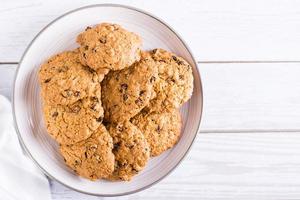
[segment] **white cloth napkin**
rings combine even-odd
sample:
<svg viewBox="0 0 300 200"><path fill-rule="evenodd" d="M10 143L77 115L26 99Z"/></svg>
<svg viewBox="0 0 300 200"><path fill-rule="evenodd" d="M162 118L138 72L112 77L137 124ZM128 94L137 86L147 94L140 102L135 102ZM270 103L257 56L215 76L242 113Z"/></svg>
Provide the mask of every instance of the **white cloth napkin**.
<svg viewBox="0 0 300 200"><path fill-rule="evenodd" d="M29 158L25 156L21 148L14 128L11 107L10 102L4 97L0 95L0 200L51 200L50 188L48 180Z"/></svg>

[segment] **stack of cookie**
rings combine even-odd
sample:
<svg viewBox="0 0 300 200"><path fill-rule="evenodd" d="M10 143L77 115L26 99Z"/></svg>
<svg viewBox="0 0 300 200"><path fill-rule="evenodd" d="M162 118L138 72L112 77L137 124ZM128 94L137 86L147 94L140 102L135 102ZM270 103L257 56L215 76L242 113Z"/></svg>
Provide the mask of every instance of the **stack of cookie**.
<svg viewBox="0 0 300 200"><path fill-rule="evenodd" d="M103 23L92 28L88 27L84 32L78 35L77 41L81 47L72 51L63 52L52 57L41 66L39 76L43 106L44 118L48 133L60 144L60 151L67 165L79 175L92 180L100 179L117 180L129 180L145 167L150 157L157 156L175 145L179 139L181 130L181 118L178 108L191 97L193 89L193 78L191 66L183 59L171 53L161 49L143 52L141 48L142 44L141 38L134 33L130 32L115 24Z"/></svg>

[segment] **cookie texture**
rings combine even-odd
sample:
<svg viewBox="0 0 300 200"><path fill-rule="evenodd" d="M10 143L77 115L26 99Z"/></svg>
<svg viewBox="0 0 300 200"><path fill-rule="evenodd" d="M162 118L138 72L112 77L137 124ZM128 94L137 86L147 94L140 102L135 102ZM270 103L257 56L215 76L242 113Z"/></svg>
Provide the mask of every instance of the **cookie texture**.
<svg viewBox="0 0 300 200"><path fill-rule="evenodd" d="M136 61L140 59L140 50L142 43L142 41L140 37L134 33L128 31L116 24L102 23L92 28L88 26L85 31L77 36L77 41L80 45L80 50L81 54L80 59L83 64L88 66L97 71L102 68L114 70L119 70L128 67Z"/></svg>
<svg viewBox="0 0 300 200"><path fill-rule="evenodd" d="M67 51L56 55L52 57L45 63L41 67L39 73L39 79L41 87L41 93L43 100L46 104L58 105L67 105L72 104L79 100L92 95L96 94L99 87L99 78L97 74L92 70L87 67L82 65L79 61L79 50L73 51Z"/></svg>
<svg viewBox="0 0 300 200"><path fill-rule="evenodd" d="M131 120L133 124L137 126L141 130L150 146L151 152L151 156L157 156L175 145L178 141L180 137L182 123L180 113L176 108L170 111L163 110L165 111L151 111L147 106L136 116Z"/></svg>
<svg viewBox="0 0 300 200"><path fill-rule="evenodd" d="M85 98L78 101L73 104L69 105L44 105L43 109L45 122L48 132L58 143L63 144L72 144L81 141L90 137L93 132L98 128L101 123L103 119L103 110L100 99L100 93L98 96L94 96ZM98 91L100 92L100 88Z"/></svg>
<svg viewBox="0 0 300 200"><path fill-rule="evenodd" d="M127 122L111 125L109 129L109 132L113 138L114 147L113 152L115 156L115 169L113 173L107 178L110 180L120 180L129 181L135 175L144 168L150 157L150 149L148 144L143 134L138 128L128 121Z"/></svg>
<svg viewBox="0 0 300 200"><path fill-rule="evenodd" d="M114 155L112 152L113 146L113 142L111 137L106 129L104 125L100 125L98 129L87 139L83 141L76 143L72 145L60 145L60 151L67 165L79 175L89 179L94 180L108 177L112 173L114 169Z"/></svg>
<svg viewBox="0 0 300 200"><path fill-rule="evenodd" d="M162 49L155 49L151 51L141 51L142 41L140 36L123 28L119 25L110 23L102 23L88 28L77 36L76 41L79 45L77 49L63 52L53 56L41 65L38 75L40 86L45 126L49 135L59 143L60 152L67 166L80 176L91 180L104 179L114 181L129 181L142 170L143 170L151 157L159 156L165 151L173 147L179 141L182 127L182 121L179 108L191 98L193 90L193 75L192 68L188 62L175 54Z"/></svg>
<svg viewBox="0 0 300 200"><path fill-rule="evenodd" d="M105 121L114 122L122 122L129 119L137 114L140 110L144 108L155 95L153 88L157 78L157 67L154 67L154 63L153 60L146 58L148 59L142 59L128 68L118 71L111 71L104 79L102 83L102 101L105 112Z"/></svg>
<svg viewBox="0 0 300 200"><path fill-rule="evenodd" d="M182 104L189 100L192 95L193 89L193 76L191 67L183 58L179 57L174 54L162 49L155 49L149 53L144 53L144 55L152 58L155 62L158 69L158 80L155 85L154 89L156 93L156 97L151 102L151 106L154 110L167 109L179 108Z"/></svg>

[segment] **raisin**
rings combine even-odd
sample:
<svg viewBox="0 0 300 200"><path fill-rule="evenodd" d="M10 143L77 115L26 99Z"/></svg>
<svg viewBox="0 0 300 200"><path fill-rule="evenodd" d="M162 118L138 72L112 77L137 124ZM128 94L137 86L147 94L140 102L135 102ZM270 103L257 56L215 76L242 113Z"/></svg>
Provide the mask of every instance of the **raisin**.
<svg viewBox="0 0 300 200"><path fill-rule="evenodd" d="M135 102L138 106L142 106L143 102L144 101L140 98L139 98L135 100Z"/></svg>
<svg viewBox="0 0 300 200"><path fill-rule="evenodd" d="M75 160L75 165L77 165L81 163L81 161L79 160Z"/></svg>
<svg viewBox="0 0 300 200"><path fill-rule="evenodd" d="M145 108L141 110L141 114L145 116L146 115L150 112L150 108L149 107L145 107Z"/></svg>
<svg viewBox="0 0 300 200"><path fill-rule="evenodd" d="M122 91L126 91L128 89L128 85L126 83L122 83L124 84L121 84L121 89Z"/></svg>
<svg viewBox="0 0 300 200"><path fill-rule="evenodd" d="M159 49L153 49L152 52L154 54L156 54L158 50Z"/></svg>
<svg viewBox="0 0 300 200"><path fill-rule="evenodd" d="M127 94L123 94L123 101L126 101L128 99L128 95Z"/></svg>
<svg viewBox="0 0 300 200"><path fill-rule="evenodd" d="M167 61L162 59L160 60L158 61L160 62L167 63L165 62Z"/></svg>
<svg viewBox="0 0 300 200"><path fill-rule="evenodd" d="M161 130L161 127L159 125L156 129L156 130L159 134Z"/></svg>
<svg viewBox="0 0 300 200"><path fill-rule="evenodd" d="M140 91L139 95L142 96L144 93L145 95L145 92L147 91L144 90Z"/></svg>
<svg viewBox="0 0 300 200"><path fill-rule="evenodd" d="M91 97L91 99L93 102L97 102L98 104L99 100L97 97Z"/></svg>
<svg viewBox="0 0 300 200"><path fill-rule="evenodd" d="M92 111L97 111L96 108L96 104L94 104L90 106L90 109L94 110Z"/></svg>
<svg viewBox="0 0 300 200"><path fill-rule="evenodd" d="M51 81L51 78L47 79L43 82L46 83L47 83Z"/></svg>
<svg viewBox="0 0 300 200"><path fill-rule="evenodd" d="M58 112L54 112L52 115L52 117L57 117L58 116Z"/></svg>
<svg viewBox="0 0 300 200"><path fill-rule="evenodd" d="M170 83L171 82L175 83L175 79L173 78L168 78L166 81Z"/></svg>
<svg viewBox="0 0 300 200"><path fill-rule="evenodd" d="M80 96L80 91L75 91L74 96L76 97Z"/></svg>
<svg viewBox="0 0 300 200"><path fill-rule="evenodd" d="M172 56L172 59L177 62L178 58L176 56Z"/></svg>
<svg viewBox="0 0 300 200"><path fill-rule="evenodd" d="M132 170L136 173L140 172L139 171L133 167Z"/></svg>
<svg viewBox="0 0 300 200"><path fill-rule="evenodd" d="M150 79L150 83L154 83L156 79L155 75L154 77L153 75Z"/></svg>
<svg viewBox="0 0 300 200"><path fill-rule="evenodd" d="M65 72L69 69L68 68L67 66L63 66L59 68L58 67L58 72L61 73L61 72Z"/></svg>
<svg viewBox="0 0 300 200"><path fill-rule="evenodd" d="M177 63L179 65L183 65L186 64L182 61L178 60Z"/></svg>
<svg viewBox="0 0 300 200"><path fill-rule="evenodd" d="M123 127L120 125L119 125L116 127L119 132L122 132L123 131Z"/></svg>
<svg viewBox="0 0 300 200"><path fill-rule="evenodd" d="M99 40L100 43L105 44L107 42L105 37L101 37Z"/></svg>
<svg viewBox="0 0 300 200"><path fill-rule="evenodd" d="M78 105L71 108L71 112L76 113L77 113L82 109L78 106Z"/></svg>

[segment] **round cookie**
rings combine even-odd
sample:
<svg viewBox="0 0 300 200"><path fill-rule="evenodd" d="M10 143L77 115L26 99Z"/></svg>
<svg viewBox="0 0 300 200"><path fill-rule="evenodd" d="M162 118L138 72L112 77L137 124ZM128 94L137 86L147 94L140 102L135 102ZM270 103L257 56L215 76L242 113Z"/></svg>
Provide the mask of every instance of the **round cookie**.
<svg viewBox="0 0 300 200"><path fill-rule="evenodd" d="M67 51L56 55L52 57L45 63L41 67L39 73L39 79L41 87L41 94L44 102L48 104L59 105L66 105L74 103L80 99L84 98L88 96L94 95L99 87L99 78L97 74L92 70L87 67L82 65L79 61L79 50L73 51Z"/></svg>
<svg viewBox="0 0 300 200"><path fill-rule="evenodd" d="M150 54L152 58L155 62L158 69L158 80L155 85L154 89L156 93L156 98L151 101L151 108L158 110L162 108L167 109L179 108L182 104L189 100L192 95L193 89L193 78L192 69L190 65L182 58L175 55L165 50L161 49L156 49L152 51L151 50Z"/></svg>
<svg viewBox="0 0 300 200"><path fill-rule="evenodd" d="M111 71L104 79L102 83L102 101L105 112L105 121L114 122L122 122L129 119L137 114L144 107L149 104L150 99L152 99L155 94L153 88L157 78L157 69L154 65L153 60L149 59L141 59L140 61L134 64L128 68L118 71Z"/></svg>
<svg viewBox="0 0 300 200"><path fill-rule="evenodd" d="M131 123L127 121L122 124L110 125L109 132L113 138L114 147L113 152L115 156L115 169L113 173L107 178L110 180L120 180L129 181L135 175L144 168L150 157L150 149L148 144L141 131Z"/></svg>
<svg viewBox="0 0 300 200"><path fill-rule="evenodd" d="M45 104L43 108L44 114L45 123L47 128L48 133L60 144L72 144L83 140L87 138L98 128L101 123L103 119L103 109L101 105L100 95L85 98L78 101L73 104L69 105L49 105Z"/></svg>
<svg viewBox="0 0 300 200"><path fill-rule="evenodd" d="M133 124L137 126L141 130L150 146L151 152L151 156L157 156L159 155L168 149L174 146L178 141L180 137L182 122L181 124L181 119L180 112L176 109L169 111L163 111L159 112L155 111L151 112L147 106L136 116L131 120Z"/></svg>
<svg viewBox="0 0 300 200"><path fill-rule="evenodd" d="M102 23L92 28L88 26L85 31L77 36L77 41L80 45L80 50L81 54L80 59L83 64L88 66L97 71L102 68L114 70L120 70L127 67L131 65L136 61L140 59L140 49L142 45L142 41L140 37L134 33L128 31L124 29L120 26L116 24Z"/></svg>
<svg viewBox="0 0 300 200"><path fill-rule="evenodd" d="M113 143L112 139L105 127L102 123L97 130L87 139L83 141L76 143L72 145L60 145L60 151L67 165L72 169L79 175L89 179L94 180L108 177L112 173L114 169L114 154L112 153Z"/></svg>

